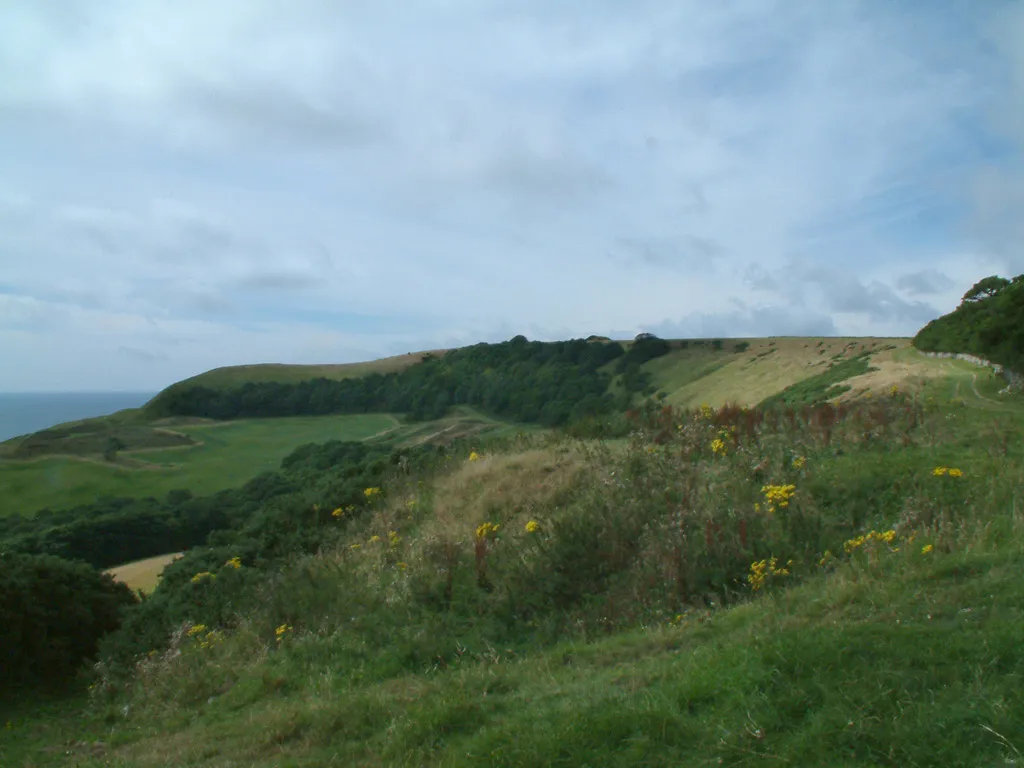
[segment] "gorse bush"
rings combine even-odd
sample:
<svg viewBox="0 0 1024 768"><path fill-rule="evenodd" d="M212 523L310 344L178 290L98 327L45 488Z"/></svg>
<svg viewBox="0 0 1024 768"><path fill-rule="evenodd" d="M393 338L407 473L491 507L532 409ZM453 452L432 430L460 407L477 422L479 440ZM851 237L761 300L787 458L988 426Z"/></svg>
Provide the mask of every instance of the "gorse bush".
<svg viewBox="0 0 1024 768"><path fill-rule="evenodd" d="M84 662L96 654L100 638L120 626L122 609L133 604L136 599L128 588L85 564L68 562L57 557L2 553L0 557L0 688L19 686L51 686L67 682Z"/></svg>

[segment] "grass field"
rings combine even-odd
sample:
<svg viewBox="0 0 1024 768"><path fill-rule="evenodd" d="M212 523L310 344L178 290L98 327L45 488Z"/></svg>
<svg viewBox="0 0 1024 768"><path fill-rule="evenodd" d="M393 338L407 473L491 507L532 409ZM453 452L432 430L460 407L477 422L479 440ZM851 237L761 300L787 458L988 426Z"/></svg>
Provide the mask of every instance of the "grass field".
<svg viewBox="0 0 1024 768"><path fill-rule="evenodd" d="M171 562L180 557L181 553L171 553L124 564L107 570L116 580L124 583L133 590L140 590L145 593L151 593L156 587L163 569Z"/></svg>
<svg viewBox="0 0 1024 768"><path fill-rule="evenodd" d="M187 425L174 428L199 442L197 446L121 453L116 464L90 458L51 457L28 461L0 461L0 516L18 512L30 514L44 507L57 509L90 502L101 496L161 496L174 489L186 488L199 495L241 485L261 472L278 469L282 459L298 445L335 439L360 440L382 435L399 427L396 417L384 414L302 417Z"/></svg>

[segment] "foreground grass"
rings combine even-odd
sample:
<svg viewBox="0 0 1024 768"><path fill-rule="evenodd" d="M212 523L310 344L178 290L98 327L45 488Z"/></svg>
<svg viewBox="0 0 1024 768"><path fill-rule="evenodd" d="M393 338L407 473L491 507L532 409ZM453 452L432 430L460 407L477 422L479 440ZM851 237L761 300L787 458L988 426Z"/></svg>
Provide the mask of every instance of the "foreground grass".
<svg viewBox="0 0 1024 768"><path fill-rule="evenodd" d="M176 430L198 441L198 445L181 448L121 453L119 464L95 459L56 457L27 461L0 461L0 515L19 513L30 514L44 507L56 509L92 502L103 496L161 497L171 490L185 488L200 496L240 485L262 472L278 469L283 458L300 444L332 440L361 440L381 435L398 427L397 418L386 414L368 414L319 417L300 417L178 426Z"/></svg>
<svg viewBox="0 0 1024 768"><path fill-rule="evenodd" d="M301 640L271 655L221 697L188 709L153 710L108 724L95 715L73 720L70 710L42 711L31 722L16 722L0 755L3 765L156 766L308 766L330 764L413 766L528 765L673 766L790 764L804 766L949 766L1015 764L1024 727L1024 657L1018 645L1024 630L1024 582L1019 578L1020 546L994 547L980 540L962 552L851 564L802 586L728 610L687 616L676 625L659 625L586 644L565 644L525 657L499 649L466 647L464 660L445 668L352 686L343 670L333 669L328 645Z"/></svg>

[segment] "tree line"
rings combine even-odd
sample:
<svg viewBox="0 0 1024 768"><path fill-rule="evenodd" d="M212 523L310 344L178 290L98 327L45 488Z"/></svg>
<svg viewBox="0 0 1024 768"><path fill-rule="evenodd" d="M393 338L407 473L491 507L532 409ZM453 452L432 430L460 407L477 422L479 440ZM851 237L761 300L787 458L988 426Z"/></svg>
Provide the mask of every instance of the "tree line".
<svg viewBox="0 0 1024 768"><path fill-rule="evenodd" d="M626 351L621 344L581 340L558 342L531 342L521 335L500 344L479 344L455 350L440 357L432 356L400 372L340 380L321 378L294 383L252 382L226 391L199 386L168 389L147 407L152 416L190 416L223 419L378 412L405 413L410 420L441 419L453 405L471 405L508 420L556 427L627 409L636 394L651 390L650 378L639 368L643 363L669 351L669 343L650 335L641 335ZM620 375L620 385L614 394L610 391L614 371ZM618 359L617 365L610 371L605 366Z"/></svg>
<svg viewBox="0 0 1024 768"><path fill-rule="evenodd" d="M932 321L919 331L913 341L914 346L923 351L974 354L1018 373L1024 373L1024 274L1010 279L992 275L976 283L965 293L959 306L952 312Z"/></svg>

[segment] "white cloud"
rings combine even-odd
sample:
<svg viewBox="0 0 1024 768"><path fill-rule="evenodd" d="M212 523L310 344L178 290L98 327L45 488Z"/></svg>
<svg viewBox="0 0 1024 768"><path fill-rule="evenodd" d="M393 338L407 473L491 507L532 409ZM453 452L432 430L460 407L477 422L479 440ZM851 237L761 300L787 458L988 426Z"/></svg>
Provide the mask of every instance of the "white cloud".
<svg viewBox="0 0 1024 768"><path fill-rule="evenodd" d="M641 3L435 0L388 5L304 0L286 5L260 0L37 3L14 0L0 12L0 100L0 308L0 353L18 372L18 388L160 386L204 367L251 360L340 361L526 333L542 337L660 328L722 336L797 332L913 333L927 317L950 309L966 288L983 274L1023 267L1015 215L1024 132L1024 70L1012 30L1024 22L1020 6L904 6L875 0ZM53 378L76 360L76 376Z"/></svg>

